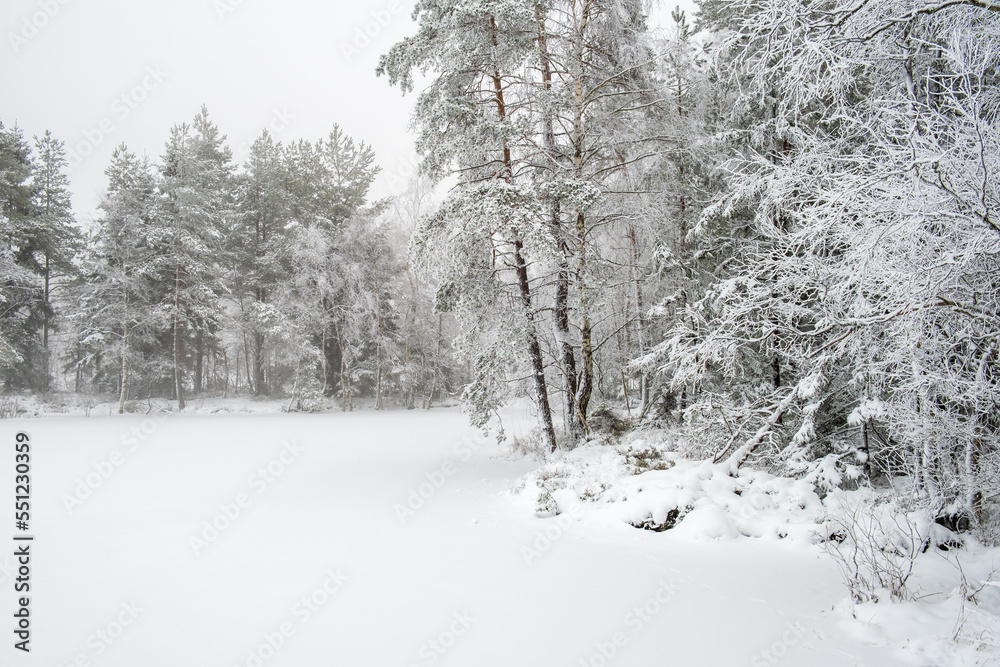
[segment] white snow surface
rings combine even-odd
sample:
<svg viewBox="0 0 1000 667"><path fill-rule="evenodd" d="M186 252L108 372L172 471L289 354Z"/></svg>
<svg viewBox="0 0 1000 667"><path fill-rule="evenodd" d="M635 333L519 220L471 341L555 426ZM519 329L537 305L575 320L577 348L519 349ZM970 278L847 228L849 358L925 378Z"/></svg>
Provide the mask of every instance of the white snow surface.
<svg viewBox="0 0 1000 667"><path fill-rule="evenodd" d="M938 594L918 603L851 605L832 560L813 542L823 504L806 484L753 471L731 478L712 466L665 457L667 468L634 475L633 461L614 447L585 447L540 467L475 432L458 409L306 415L138 415L2 421L0 499L13 499L13 434L24 429L32 441L32 651L27 655L12 650L14 562L8 547L0 558L0 613L8 620L0 665L192 667L474 666L487 667L854 665L1000 665L983 644L949 642L962 609L948 562L931 554L917 579ZM970 626L993 633L1000 610L1000 587L983 589ZM669 507L691 507L682 522L664 532L636 529L628 523L664 520ZM997 554L983 549L968 556L967 570L982 578ZM508 415L507 434L526 431L529 415ZM550 487L552 502L539 513L538 495ZM13 525L0 538L10 544Z"/></svg>

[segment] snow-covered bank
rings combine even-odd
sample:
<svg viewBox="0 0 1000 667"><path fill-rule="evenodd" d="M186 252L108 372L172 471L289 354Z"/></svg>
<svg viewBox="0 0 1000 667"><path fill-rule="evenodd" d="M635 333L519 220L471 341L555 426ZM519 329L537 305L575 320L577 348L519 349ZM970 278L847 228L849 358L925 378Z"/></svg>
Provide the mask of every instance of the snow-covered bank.
<svg viewBox="0 0 1000 667"><path fill-rule="evenodd" d="M947 665L1000 664L1000 548L984 548L967 536L958 536L915 512L909 515L888 504L888 495L865 489L833 492L821 499L810 483L744 468L731 477L728 465L680 459L657 434L636 434L621 446L590 445L558 456L520 480L516 488L524 513L555 517L556 525L578 524L621 533L637 529L658 534L663 548L709 544L730 545L731 553L746 550L733 564L744 577L755 578L754 563L765 554L799 555L789 572L802 571L805 563L817 558L829 565L838 553L841 566L862 579L873 575L866 569L875 557L883 569L896 568L907 588L906 600L894 599L891 591L875 586L871 596L879 599L854 605L848 596L831 607L816 606L820 616L811 619L812 642L801 620L794 621L782 639L753 657L752 665L776 664L788 654L791 664L818 664L809 652L844 652L845 664L870 664L859 655L834 645L855 643L885 650L881 664ZM854 536L866 542L852 551Z"/></svg>
<svg viewBox="0 0 1000 667"><path fill-rule="evenodd" d="M32 654L17 657L17 664L173 667L177 665L289 667L451 665L550 667L684 665L987 665L985 654L948 655L949 662L935 663L936 635L928 631L914 639L910 608L881 605L860 608L857 621L844 611L845 591L832 561L816 547L794 537L816 502L789 514L789 539L762 530L762 538L696 539L675 529L662 532L632 528L624 520L653 508L638 504L622 515L623 502L580 503L581 512L540 518L528 493L510 494L539 464L512 457L491 439L476 434L457 410L315 415L128 416L100 419L0 421L8 442L19 428L30 432L34 450L33 492L35 544ZM688 466L679 460L668 470L631 477L609 472L609 488L655 488L659 478ZM0 556L0 614L12 618L11 558ZM567 456L600 460L611 450L580 450ZM2 475L0 498L13 496L13 474ZM928 629L936 631L950 610L942 609ZM0 467L10 472L14 460L9 448ZM759 526L777 525L778 520L766 512Z"/></svg>

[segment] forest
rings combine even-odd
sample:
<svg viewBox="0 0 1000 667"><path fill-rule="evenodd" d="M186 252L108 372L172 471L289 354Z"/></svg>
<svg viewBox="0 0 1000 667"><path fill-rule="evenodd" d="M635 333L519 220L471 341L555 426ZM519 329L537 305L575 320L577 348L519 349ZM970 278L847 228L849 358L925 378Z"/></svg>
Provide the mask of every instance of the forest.
<svg viewBox="0 0 1000 667"><path fill-rule="evenodd" d="M515 397L530 397L539 423L529 448L543 454L653 426L683 433L688 455L739 469L745 465L807 480L818 489L887 487L950 527L1000 540L1000 5L990 0L700 0L695 17L676 9L666 30L653 30L640 0L418 0L413 33L382 55L376 75L412 98L421 172L400 196L374 201L369 193L380 168L371 147L334 125L326 138L280 142L264 131L240 165L205 107L171 129L161 155L147 158L120 145L106 169L107 185L94 226L79 225L72 210L65 144L48 132L30 139L14 124L0 127L0 380L5 396L72 393L113 397L119 412L144 411L150 398L169 399L179 412L193 396L250 395L286 398L288 410L424 408L458 399L478 427Z"/></svg>

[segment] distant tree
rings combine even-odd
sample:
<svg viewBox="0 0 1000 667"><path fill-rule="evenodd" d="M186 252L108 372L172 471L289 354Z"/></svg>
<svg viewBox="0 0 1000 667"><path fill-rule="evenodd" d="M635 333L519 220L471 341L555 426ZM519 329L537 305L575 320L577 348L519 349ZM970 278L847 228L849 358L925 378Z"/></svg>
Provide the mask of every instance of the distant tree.
<svg viewBox="0 0 1000 667"><path fill-rule="evenodd" d="M35 192L34 209L31 233L37 246L38 262L43 281L44 310L42 328L42 344L44 351L43 389L47 389L50 380L49 341L53 312L51 296L55 274L70 275L76 271L72 261L82 245L82 238L75 224L72 212L68 177L65 171L67 164L64 142L55 139L47 130L41 137L35 137L35 157L32 176Z"/></svg>
<svg viewBox="0 0 1000 667"><path fill-rule="evenodd" d="M301 338L295 347L304 355L296 370L298 392L318 381L317 392L328 396L339 393L343 408L352 410L358 376L369 353L376 358L372 387L376 394L382 386L380 327L392 318L371 305L384 303L380 296L391 282L391 272L382 264L390 254L381 243L381 233L371 225L384 203L367 206L368 192L378 171L373 150L365 143L356 143L335 125L327 137L316 142L300 141L286 148L284 159L292 204L290 246L291 277L284 291L282 312ZM374 325L374 332L362 334L366 324ZM371 244L376 244L375 251L364 257ZM304 375L303 367L308 368L311 375ZM373 297L373 303L362 303Z"/></svg>
<svg viewBox="0 0 1000 667"><path fill-rule="evenodd" d="M170 303L163 304L172 319L174 393L180 410L184 408L185 375L193 347L193 391L201 392L206 354L214 346L222 315L222 297L225 291L220 263L224 233L233 214L233 170L231 150L225 145L225 138L208 116L207 108L203 107L191 124L181 124L173 128L162 159L160 185L163 201L163 223L167 232L166 244L161 249L162 259L172 272L173 286Z"/></svg>
<svg viewBox="0 0 1000 667"><path fill-rule="evenodd" d="M416 176L410 183L406 190L394 199L387 215L387 233L395 261L401 268L392 291L397 305L401 351L399 379L404 405L408 408L415 408L419 397L422 407L428 408L441 396L454 391L455 384L460 377L452 343L458 333L453 315L436 310L433 276L420 269L409 252L409 246L415 240L421 220L432 212L437 204L433 181L425 176Z"/></svg>
<svg viewBox="0 0 1000 667"><path fill-rule="evenodd" d="M233 217L233 227L227 231L227 280L231 287L231 295L238 305L243 352L249 364L248 383L254 395L269 394L275 378L269 378L267 373L269 346L275 341L280 329L287 325L275 298L279 290L290 278L291 211L292 205L282 147L266 131L253 143L247 163L237 182L237 215Z"/></svg>
<svg viewBox="0 0 1000 667"><path fill-rule="evenodd" d="M44 349L38 334L43 327L47 314L44 285L36 251L40 245L34 236L33 221L36 186L31 177L34 168L30 148L19 128L6 128L0 123L0 227L2 246L0 254L0 358L0 366L4 371L3 386L5 390L28 388L40 389L45 386Z"/></svg>
<svg viewBox="0 0 1000 667"><path fill-rule="evenodd" d="M144 366L156 356L157 331L164 325L163 313L158 311L157 287L162 286L163 272L157 256L159 244L155 177L147 159L139 158L122 144L113 151L111 163L106 171L109 186L99 205L102 213L80 270L81 279L74 284L72 291L76 305L71 317L75 324L76 337L74 349L68 351L78 372L88 367L98 382L112 381L119 394L118 411L123 414L132 387L142 380L152 380Z"/></svg>

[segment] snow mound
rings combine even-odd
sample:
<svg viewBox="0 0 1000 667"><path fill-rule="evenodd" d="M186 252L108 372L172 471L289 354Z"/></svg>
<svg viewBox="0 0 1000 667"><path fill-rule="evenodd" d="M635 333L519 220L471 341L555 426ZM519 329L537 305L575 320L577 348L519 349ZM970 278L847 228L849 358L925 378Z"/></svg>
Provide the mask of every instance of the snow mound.
<svg viewBox="0 0 1000 667"><path fill-rule="evenodd" d="M607 524L624 524L657 532L672 530L672 534L692 539L735 539L740 537L813 541L824 512L823 503L807 481L778 477L759 470L742 469L736 477L729 476L727 466L686 460L653 441L636 440L624 446L588 446L563 454L520 480L514 490L531 501L538 516L549 516L571 511L586 519Z"/></svg>

